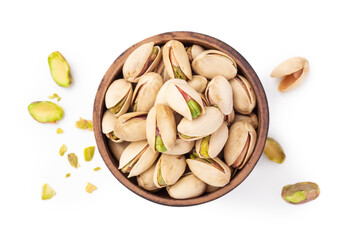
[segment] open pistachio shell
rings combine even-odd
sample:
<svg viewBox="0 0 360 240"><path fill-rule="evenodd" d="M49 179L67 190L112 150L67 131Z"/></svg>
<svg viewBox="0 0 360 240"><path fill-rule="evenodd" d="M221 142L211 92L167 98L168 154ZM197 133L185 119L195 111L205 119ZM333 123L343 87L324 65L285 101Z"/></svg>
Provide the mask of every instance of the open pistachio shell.
<svg viewBox="0 0 360 240"><path fill-rule="evenodd" d="M182 43L176 40L169 40L163 47L163 60L165 67L166 71L167 71L170 78L176 78L185 80L192 79L192 73L190 64L187 53Z"/></svg>
<svg viewBox="0 0 360 240"><path fill-rule="evenodd" d="M201 195L205 192L207 185L193 174L192 173L188 173L179 179L177 183L173 185L166 188L168 193L172 198L179 199L185 199L197 197Z"/></svg>
<svg viewBox="0 0 360 240"><path fill-rule="evenodd" d="M140 141L136 142L133 142L129 144L123 152L120 159L119 165L119 169L124 173L129 173L128 178L139 175L148 169L155 161L159 153L151 150L147 141Z"/></svg>
<svg viewBox="0 0 360 240"><path fill-rule="evenodd" d="M173 155L162 154L159 159L156 165L153 177L153 180L156 187L161 188L166 186L175 184L178 180L183 174L185 170L186 166L185 157L182 155L177 156Z"/></svg>
<svg viewBox="0 0 360 240"><path fill-rule="evenodd" d="M126 142L116 143L108 139L107 143L108 143L110 150L114 157L119 161L122 154L125 149L130 143L131 142Z"/></svg>
<svg viewBox="0 0 360 240"><path fill-rule="evenodd" d="M132 96L133 92L131 84L123 79L119 79L112 82L107 90L106 94L105 95L105 104L108 109L115 114L116 118L123 114L126 113L130 106Z"/></svg>
<svg viewBox="0 0 360 240"><path fill-rule="evenodd" d="M235 112L233 108L231 112L231 113L227 115L224 115L224 122L225 122L227 126L231 125L231 124L235 119Z"/></svg>
<svg viewBox="0 0 360 240"><path fill-rule="evenodd" d="M249 114L251 115L246 115L236 114L235 117L234 122L238 122L239 121L244 120L248 122L256 129L257 129L258 125L258 119L256 114L254 113Z"/></svg>
<svg viewBox="0 0 360 240"><path fill-rule="evenodd" d="M154 163L149 169L137 176L137 182L139 186L146 190L150 191L154 191L159 190L159 188L155 186L153 179L156 163Z"/></svg>
<svg viewBox="0 0 360 240"><path fill-rule="evenodd" d="M308 60L302 57L295 57L286 60L279 65L272 71L271 76L272 77L278 78L282 78L282 79L278 87L278 90L282 92L288 91L296 88L301 84L302 84L306 77L308 73L309 69L309 65Z"/></svg>
<svg viewBox="0 0 360 240"><path fill-rule="evenodd" d="M180 79L171 79L165 82L164 83L160 89L156 97L155 104L153 105L161 104L168 105L166 97L166 90L169 84L172 83L182 84L186 84L188 83Z"/></svg>
<svg viewBox="0 0 360 240"><path fill-rule="evenodd" d="M117 120L114 127L114 134L119 138L125 141L129 141L131 142L145 140L146 138L146 124L147 112L130 112L132 113L127 113L120 116Z"/></svg>
<svg viewBox="0 0 360 240"><path fill-rule="evenodd" d="M206 98L210 104L216 106L226 115L230 114L233 109L233 94L231 86L228 80L222 76L215 76L209 83L205 91L205 96Z"/></svg>
<svg viewBox="0 0 360 240"><path fill-rule="evenodd" d="M174 147L172 149L168 149L166 152L166 154L171 155L182 155L188 153L193 149L195 142L196 141L185 141L179 138L177 139L176 139Z"/></svg>
<svg viewBox="0 0 360 240"><path fill-rule="evenodd" d="M194 89L196 91L200 93L203 93L205 90L207 86L208 82L206 78L202 76L198 75L194 75L192 78L192 80L187 81L188 85Z"/></svg>
<svg viewBox="0 0 360 240"><path fill-rule="evenodd" d="M192 65L194 72L207 78L207 79L211 79L217 76L222 76L229 80L235 77L237 72L237 66L235 61L231 57L220 51L216 50L205 50L193 60Z"/></svg>
<svg viewBox="0 0 360 240"><path fill-rule="evenodd" d="M256 97L252 87L251 86L247 79L242 76L238 75L237 76L229 81L231 85L233 93L234 101L233 99L234 105L234 107L236 111L242 114L250 114L255 107L256 105Z"/></svg>
<svg viewBox="0 0 360 240"><path fill-rule="evenodd" d="M194 44L186 48L186 51L188 55L189 61L192 62L194 58L195 58L199 55L204 51L206 50L201 46L196 44Z"/></svg>
<svg viewBox="0 0 360 240"><path fill-rule="evenodd" d="M157 95L163 83L162 77L159 74L152 72L144 74L140 77L135 89L134 92L132 99L132 108L134 112L138 111L139 112L148 112L154 104Z"/></svg>
<svg viewBox="0 0 360 240"><path fill-rule="evenodd" d="M161 52L159 46L154 46L154 42L150 42L144 44L140 46L131 53L125 62L123 68L123 74L125 79L130 82L137 82L140 80L137 78L148 72L151 72L157 65L161 59Z"/></svg>
<svg viewBox="0 0 360 240"><path fill-rule="evenodd" d="M227 124L223 123L218 130L209 136L200 139L196 141L195 146L196 151L201 158L213 158L217 157L225 145L226 142L228 138L228 129Z"/></svg>
<svg viewBox="0 0 360 240"><path fill-rule="evenodd" d="M124 141L122 140L115 135L114 132L115 122L116 124L117 119L113 113L109 110L106 110L103 116L102 121L102 132L111 140L115 142L120 142Z"/></svg>
<svg viewBox="0 0 360 240"><path fill-rule="evenodd" d="M196 140L209 135L215 132L222 124L224 119L223 115L219 109L214 107L205 107L205 113L198 117L198 118L191 121L185 118L183 118L177 127L179 134L180 138L186 141L191 141Z"/></svg>
<svg viewBox="0 0 360 240"><path fill-rule="evenodd" d="M224 149L224 155L226 163L233 168L237 168L241 169L247 162L251 155L254 149L257 138L256 132L252 125L245 121L240 121L233 124L230 129L229 133L229 137Z"/></svg>
<svg viewBox="0 0 360 240"><path fill-rule="evenodd" d="M208 159L202 158L197 158L195 159L187 159L186 161L191 171L197 177L204 182L210 185L217 187L222 187L229 183L231 176L231 170L223 161L218 158L212 158L214 159L206 158Z"/></svg>

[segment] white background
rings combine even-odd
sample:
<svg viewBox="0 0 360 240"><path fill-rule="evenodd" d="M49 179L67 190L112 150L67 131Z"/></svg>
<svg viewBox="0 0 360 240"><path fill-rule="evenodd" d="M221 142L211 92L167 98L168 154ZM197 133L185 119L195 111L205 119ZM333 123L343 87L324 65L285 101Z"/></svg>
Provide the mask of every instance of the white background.
<svg viewBox="0 0 360 240"><path fill-rule="evenodd" d="M359 67L360 43L359 30L360 16L357 1L214 1L64 1L1 1L0 6L1 133L0 198L0 239L155 239L205 239L313 239L318 238L359 239L359 147ZM268 97L270 112L270 125L269 134L281 143L287 155L286 160L281 166L262 157L252 173L239 187L218 200L194 207L178 208L158 205L143 199L123 187L112 175L97 151L91 163L84 162L82 152L85 147L96 144L92 133L74 128L75 121L80 117L90 119L96 90L108 67L129 46L148 37L164 32L182 30L200 32L220 39L238 50L251 64L261 79ZM293 56L305 56L310 62L310 73L304 84L292 92L282 93L277 92L278 80L268 77L273 68L282 61ZM45 100L53 93L57 93L63 98L59 103L65 110L65 117L56 124L41 124L33 120L27 110L28 103L38 100ZM319 184L321 191L319 198L305 205L295 206L285 203L280 196L282 186L300 181L313 181ZM65 56L71 67L75 83L69 88L61 88L52 81L48 68L47 55L57 50ZM65 158L58 155L58 150L64 142L68 147L68 152L78 153L81 168L72 169ZM58 192L52 200L42 201L40 197L41 186L46 182ZM87 181L97 186L98 190L91 194L84 191ZM61 135L56 134L57 127L61 127L65 133ZM98 166L102 168L98 173L91 170ZM67 172L71 172L71 178L64 178Z"/></svg>

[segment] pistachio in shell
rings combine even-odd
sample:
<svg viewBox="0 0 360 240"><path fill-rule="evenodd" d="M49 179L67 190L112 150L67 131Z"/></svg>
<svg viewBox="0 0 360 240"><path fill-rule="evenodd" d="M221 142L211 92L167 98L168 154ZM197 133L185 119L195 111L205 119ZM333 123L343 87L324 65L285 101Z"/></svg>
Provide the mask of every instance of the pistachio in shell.
<svg viewBox="0 0 360 240"><path fill-rule="evenodd" d="M114 129L114 134L119 138L125 141L129 141L131 142L145 140L146 138L146 126L147 112L131 112L122 115L118 118L115 124Z"/></svg>
<svg viewBox="0 0 360 240"><path fill-rule="evenodd" d="M106 108L110 110L117 117L118 117L123 114L126 113L130 106L131 101L133 92L131 84L123 79L118 79L114 81L113 81L108 88L105 95L105 102Z"/></svg>
<svg viewBox="0 0 360 240"><path fill-rule="evenodd" d="M237 122L242 120L246 121L251 124L254 128L255 129L257 129L259 123L258 120L257 115L254 113L252 113L248 115L237 114L235 115L234 122Z"/></svg>
<svg viewBox="0 0 360 240"><path fill-rule="evenodd" d="M223 113L223 114L227 115L231 113L233 109L233 93L231 85L230 85L228 80L222 76L216 76L208 84L204 94L206 98L210 104L219 108Z"/></svg>
<svg viewBox="0 0 360 240"><path fill-rule="evenodd" d="M250 114L255 107L256 105L256 96L254 91L251 85L245 77L238 75L237 76L229 81L230 84L232 88L233 94L233 101L234 107L236 111L242 114Z"/></svg>
<svg viewBox="0 0 360 240"><path fill-rule="evenodd" d="M187 82L190 87L191 87L196 91L200 93L204 93L205 90L207 86L208 82L206 78L200 75L194 75L192 78L192 80L188 80Z"/></svg>
<svg viewBox="0 0 360 240"><path fill-rule="evenodd" d="M57 84L62 87L69 87L71 84L73 80L71 74L70 66L64 57L59 51L55 51L48 56L48 62L51 74L52 77L56 84Z"/></svg>
<svg viewBox="0 0 360 240"><path fill-rule="evenodd" d="M130 143L131 142L124 142L116 143L108 139L107 143L108 143L109 148L111 152L115 158L115 159L119 161L121 156L123 152Z"/></svg>
<svg viewBox="0 0 360 240"><path fill-rule="evenodd" d="M311 201L315 199L319 196L320 192L319 186L315 183L311 182L301 182L291 185L287 185L283 187L281 195L284 200L289 203L297 205L298 204L302 204Z"/></svg>
<svg viewBox="0 0 360 240"><path fill-rule="evenodd" d="M197 44L194 44L186 48L186 51L188 55L189 61L192 62L194 58L195 58L204 51L206 50L201 46Z"/></svg>
<svg viewBox="0 0 360 240"><path fill-rule="evenodd" d="M180 79L171 79L165 82L164 83L160 89L156 97L156 99L154 105L161 104L168 105L166 97L166 90L169 84L172 83L182 84L186 84L188 83Z"/></svg>
<svg viewBox="0 0 360 240"><path fill-rule="evenodd" d="M195 142L196 141L184 141L183 139L179 138L177 138L175 142L174 146L172 149L168 149L165 153L169 155L182 155L188 153L193 149Z"/></svg>
<svg viewBox="0 0 360 240"><path fill-rule="evenodd" d="M280 144L274 139L270 137L268 137L264 148L264 153L268 158L268 159L272 161L280 164L283 163L286 157L286 156Z"/></svg>
<svg viewBox="0 0 360 240"><path fill-rule="evenodd" d="M34 101L36 102L32 102L28 107L28 110L31 116L37 121L43 123L55 123L63 117L63 108L56 104L52 102L48 101Z"/></svg>
<svg viewBox="0 0 360 240"><path fill-rule="evenodd" d="M167 72L170 77L171 78L175 78L185 80L191 80L192 78L192 73L190 64L187 53L183 44L180 42L176 40L169 40L163 47L163 61Z"/></svg>
<svg viewBox="0 0 360 240"><path fill-rule="evenodd" d="M212 134L203 138L196 140L195 147L197 154L202 158L213 158L217 157L220 152L223 148L228 138L228 128L227 126L224 122L219 128L217 131Z"/></svg>
<svg viewBox="0 0 360 240"><path fill-rule="evenodd" d="M117 119L113 113L109 110L106 110L103 115L102 122L102 131L107 137L109 139L114 142L122 142L123 140L118 137L114 134L114 129Z"/></svg>
<svg viewBox="0 0 360 240"><path fill-rule="evenodd" d="M156 161L151 167L139 175L137 177L137 182L139 186L146 190L151 191L156 191L160 189L154 184L153 178L156 164Z"/></svg>
<svg viewBox="0 0 360 240"><path fill-rule="evenodd" d="M168 193L172 198L179 199L185 199L197 197L203 194L205 191L207 187L206 183L205 183L199 179L192 173L187 173L177 181L178 182L173 185L169 186L166 187Z"/></svg>
<svg viewBox="0 0 360 240"><path fill-rule="evenodd" d="M175 156L177 155L172 155L162 154L157 162L154 173L153 178L154 183L156 187L160 188L175 184L183 174L185 170L186 166L185 156L181 155Z"/></svg>
<svg viewBox="0 0 360 240"><path fill-rule="evenodd" d="M227 126L229 126L234 122L236 115L235 117L235 112L233 108L231 112L232 113L225 115L224 116L224 121Z"/></svg>

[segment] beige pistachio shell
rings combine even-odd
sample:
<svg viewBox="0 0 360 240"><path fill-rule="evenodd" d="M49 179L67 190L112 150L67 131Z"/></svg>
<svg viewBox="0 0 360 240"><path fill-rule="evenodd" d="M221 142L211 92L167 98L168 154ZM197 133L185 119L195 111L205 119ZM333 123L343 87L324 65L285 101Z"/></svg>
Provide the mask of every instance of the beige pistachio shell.
<svg viewBox="0 0 360 240"><path fill-rule="evenodd" d="M202 100L204 107L208 107L211 106L207 99L206 98L204 94L200 93L199 94Z"/></svg>
<svg viewBox="0 0 360 240"><path fill-rule="evenodd" d="M117 143L114 142L109 139L108 138L108 142L107 140L111 152L115 158L116 159L119 161L122 154L126 147L130 144L129 142L125 142Z"/></svg>
<svg viewBox="0 0 360 240"><path fill-rule="evenodd" d="M251 115L246 115L236 114L235 117L234 122L237 122L242 120L246 121L251 124L254 128L255 129L257 129L258 125L258 119L256 114L254 113L249 114Z"/></svg>
<svg viewBox="0 0 360 240"><path fill-rule="evenodd" d="M213 192L214 192L219 189L219 187L211 186L212 185L207 185L206 192L210 193Z"/></svg>
<svg viewBox="0 0 360 240"><path fill-rule="evenodd" d="M271 77L282 78L282 79L278 87L278 90L282 92L288 91L296 88L302 84L306 77L308 73L309 69L309 65L308 60L302 57L295 57L286 60L279 65L272 71L271 76Z"/></svg>
<svg viewBox="0 0 360 240"><path fill-rule="evenodd" d="M191 141L202 138L202 137L207 136L215 132L222 125L223 121L223 115L219 109L214 107L205 107L205 113L201 115L197 118L191 121L185 118L183 118L177 127L179 134L180 138L186 141ZM188 136L185 138L181 135Z"/></svg>
<svg viewBox="0 0 360 240"><path fill-rule="evenodd" d="M150 191L154 191L159 190L159 188L155 186L153 179L156 163L154 163L149 169L137 176L137 181L139 186L146 190Z"/></svg>
<svg viewBox="0 0 360 240"><path fill-rule="evenodd" d="M192 78L192 80L187 81L188 85L194 89L196 91L200 93L203 93L205 90L207 86L208 82L206 78L202 76L198 75L194 75Z"/></svg>
<svg viewBox="0 0 360 240"><path fill-rule="evenodd" d="M222 76L215 76L209 83L205 91L205 96L209 103L216 106L226 115L230 114L233 109L233 93L231 85L230 85L228 80Z"/></svg>
<svg viewBox="0 0 360 240"><path fill-rule="evenodd" d="M189 61L192 62L194 58L195 58L199 55L204 51L206 50L201 46L196 44L194 44L186 48L186 51L188 55Z"/></svg>
<svg viewBox="0 0 360 240"><path fill-rule="evenodd" d="M231 113L227 115L224 115L224 122L228 125L226 126L232 125L230 124L234 121L235 117L235 112L233 108L231 112Z"/></svg>
<svg viewBox="0 0 360 240"><path fill-rule="evenodd" d="M154 71L155 72L159 74L163 79L164 82L168 81L170 78L170 77L167 72L165 68L165 66L163 62L164 61L160 61L158 65ZM162 49L161 50L162 52Z"/></svg>
<svg viewBox="0 0 360 240"><path fill-rule="evenodd" d="M114 129L117 119L113 113L109 110L106 110L103 116L102 121L102 131L108 138L114 142L122 142L123 140L117 137L114 133Z"/></svg>
<svg viewBox="0 0 360 240"><path fill-rule="evenodd" d="M185 141L181 139L177 138L179 139L176 139L174 147L172 149L168 149L166 152L166 154L171 155L182 155L188 153L193 149L195 142L196 141Z"/></svg>
<svg viewBox="0 0 360 240"><path fill-rule="evenodd" d="M231 176L231 170L223 161L218 158L208 159L196 158L198 159L187 159L186 161L192 173L201 180L206 183L213 186L218 187L222 187L229 183Z"/></svg>
<svg viewBox="0 0 360 240"><path fill-rule="evenodd" d="M144 74L153 70L157 65L161 59L161 54L160 47L154 46L154 42L150 42L144 44L140 46L131 53L125 62L123 68L123 74L125 79L130 82L138 82L137 78Z"/></svg>
<svg viewBox="0 0 360 240"><path fill-rule="evenodd" d="M247 79L242 76L238 75L237 76L229 81L230 84L232 88L233 94L234 100L233 98L234 106L235 110L238 112L242 114L250 114L255 107L256 105L256 97L252 87L251 86Z"/></svg>
<svg viewBox="0 0 360 240"><path fill-rule="evenodd" d="M150 72L145 74L140 77L135 89L134 92L132 100L132 107L133 111L144 112L148 112L154 104L157 95L160 89L163 84L163 80L161 76L159 74L152 72Z"/></svg>
<svg viewBox="0 0 360 240"><path fill-rule="evenodd" d="M193 174L192 173L188 173L179 179L177 183L173 185L166 188L168 193L172 198L179 199L185 199L197 197L201 195L205 192L207 185Z"/></svg>
<svg viewBox="0 0 360 240"><path fill-rule="evenodd" d="M228 138L228 128L227 126L224 122L217 131L210 135L210 137L208 143L203 143L204 139L206 142L205 138L203 138L196 140L195 147L196 151L201 158L213 158L217 157L225 145L226 142Z"/></svg>
<svg viewBox="0 0 360 240"><path fill-rule="evenodd" d="M219 75L224 77L229 80L235 77L237 72L237 66L235 61L231 57L220 51L216 50L205 50L193 60L192 65L194 72L207 78L207 79L211 79Z"/></svg>
<svg viewBox="0 0 360 240"><path fill-rule="evenodd" d="M131 142L145 140L146 138L146 124L147 112L130 112L132 113L128 113L124 114L118 118L115 124L114 130L114 134L121 139L125 141L129 141Z"/></svg>
<svg viewBox="0 0 360 240"><path fill-rule="evenodd" d="M133 92L131 84L123 79L117 79L119 80L114 80L110 85L106 92L105 97L105 104L106 108L110 109L112 108L116 117L118 117L123 114L126 113L130 106L132 96ZM123 105L119 109L115 110L117 104L121 104Z"/></svg>
<svg viewBox="0 0 360 240"><path fill-rule="evenodd" d="M162 154L159 159L156 165L153 177L154 184L159 188L165 187L166 186L175 184L185 171L186 165L185 157L182 155L178 156L172 155Z"/></svg>
<svg viewBox="0 0 360 240"><path fill-rule="evenodd" d="M163 47L163 61L167 72L171 79L172 78L177 78L185 80L190 79L191 81L192 77L192 72L190 64L187 53L182 43L176 40L169 40ZM175 68L178 69L174 71Z"/></svg>
<svg viewBox="0 0 360 240"><path fill-rule="evenodd" d="M187 82L186 81L179 79L171 79L167 81L162 85L162 86L159 91L156 98L155 103L154 105L159 104L161 104L168 105L166 97L166 90L169 84L172 83L181 84L185 84L186 86Z"/></svg>
<svg viewBox="0 0 360 240"><path fill-rule="evenodd" d="M139 141L137 142L133 142L129 144L123 152L120 158L119 167L120 170L125 173L129 172L128 178L139 175L151 167L151 166L155 161L159 154L158 152L154 152L151 150L147 141ZM133 166L125 170L125 168L128 164Z"/></svg>
<svg viewBox="0 0 360 240"><path fill-rule="evenodd" d="M241 169L247 162L251 155L254 149L257 138L256 132L252 125L246 121L240 121L234 123L231 127L229 133L229 137L224 149L224 154L225 160L228 165L232 167Z"/></svg>

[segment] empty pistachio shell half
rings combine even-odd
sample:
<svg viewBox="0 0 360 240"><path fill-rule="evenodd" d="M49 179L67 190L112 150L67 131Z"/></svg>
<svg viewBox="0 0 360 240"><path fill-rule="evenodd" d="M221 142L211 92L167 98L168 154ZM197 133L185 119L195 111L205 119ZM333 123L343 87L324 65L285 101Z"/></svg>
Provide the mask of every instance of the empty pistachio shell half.
<svg viewBox="0 0 360 240"><path fill-rule="evenodd" d="M224 115L224 122L225 122L227 126L231 125L231 123L233 123L235 119L235 112L233 108L231 112L231 113L227 115Z"/></svg>
<svg viewBox="0 0 360 240"><path fill-rule="evenodd" d="M162 86L159 91L156 97L155 104L153 105L161 104L168 105L166 97L166 90L169 84L172 83L183 84L187 84L186 82L180 79L171 79L167 81L166 81Z"/></svg>
<svg viewBox="0 0 360 240"><path fill-rule="evenodd" d="M264 153L269 159L270 160L281 164L282 163L283 163L286 157L286 156L281 146L275 139L268 137L264 148Z"/></svg>
<svg viewBox="0 0 360 240"><path fill-rule="evenodd" d="M282 78L282 79L278 87L278 90L282 92L288 91L296 88L302 84L306 77L308 73L309 69L309 65L308 60L302 57L295 57L286 60L279 65L272 71L271 76L272 77L278 78Z"/></svg>
<svg viewBox="0 0 360 240"><path fill-rule="evenodd" d="M144 74L153 70L161 60L161 52L159 46L154 46L154 42L150 42L144 44L140 46L131 53L125 62L123 68L123 75L126 80L130 82L137 82L139 81L138 77L142 76Z"/></svg>
<svg viewBox="0 0 360 240"><path fill-rule="evenodd" d="M186 167L185 156L181 155L177 156L173 155L162 154L159 159L156 165L153 177L154 184L159 188L165 187L166 186L175 184L178 180L183 174L185 170Z"/></svg>
<svg viewBox="0 0 360 240"><path fill-rule="evenodd" d="M70 67L68 63L61 53L57 51L55 51L48 56L48 61L52 77L56 84L63 87L69 87L71 84L73 80L71 74L71 72Z"/></svg>
<svg viewBox="0 0 360 240"><path fill-rule="evenodd" d="M217 156L223 148L228 138L228 129L227 124L223 123L218 130L209 136L207 136L196 141L195 146L196 151L198 155L202 158L213 158L217 157Z"/></svg>
<svg viewBox="0 0 360 240"><path fill-rule="evenodd" d="M122 115L118 118L115 124L114 129L114 134L119 138L125 141L129 141L131 142L145 140L146 138L146 124L147 112L131 112Z"/></svg>
<svg viewBox="0 0 360 240"><path fill-rule="evenodd" d="M237 72L237 66L235 61L231 57L220 51L216 50L205 50L194 59L192 63L192 67L194 72L207 78L207 79L211 79L217 76L222 76L229 80L235 77Z"/></svg>
<svg viewBox="0 0 360 240"><path fill-rule="evenodd" d="M206 78L202 76L198 75L194 75L192 78L192 80L190 80L187 82L189 86L193 88L196 91L200 93L203 93L205 90L207 86L208 82Z"/></svg>
<svg viewBox="0 0 360 240"><path fill-rule="evenodd" d="M170 40L170 41L166 43L163 47L163 61L167 72L171 79L172 78L182 79L185 80L192 79L192 73L190 64L187 53L182 43L176 40Z"/></svg>
<svg viewBox="0 0 360 240"><path fill-rule="evenodd" d="M204 182L210 185L217 187L222 187L229 183L231 176L231 170L223 161L218 158L198 158L194 159L187 159L186 161L191 171L197 177Z"/></svg>
<svg viewBox="0 0 360 240"><path fill-rule="evenodd" d="M131 84L123 79L119 79L112 82L107 90L106 94L105 95L105 104L108 109L118 117L123 114L126 113L130 106L131 101L133 92Z"/></svg>
<svg viewBox="0 0 360 240"><path fill-rule="evenodd" d="M205 96L209 103L214 106L218 107L223 113L223 114L227 115L231 113L233 109L233 93L232 88L227 79L221 76L215 76L209 83L205 91Z"/></svg>
<svg viewBox="0 0 360 240"><path fill-rule="evenodd" d="M107 143L108 143L110 150L114 157L119 161L122 154L125 149L130 143L131 142L126 142L116 143L108 139Z"/></svg>
<svg viewBox="0 0 360 240"><path fill-rule="evenodd" d="M231 127L229 131L229 135L227 143L225 144L224 153L225 160L228 165L234 168L238 168L240 169L246 164L252 153L257 139L257 135L255 130L252 125L245 121L241 121L234 123Z"/></svg>
<svg viewBox="0 0 360 240"><path fill-rule="evenodd" d="M132 101L132 109L135 113L136 111L140 112L148 112L154 104L157 94L163 84L163 80L161 76L159 74L152 72L144 74L140 77L133 94Z"/></svg>
<svg viewBox="0 0 360 240"><path fill-rule="evenodd" d="M159 153L151 150L147 141L140 141L136 142L133 142L129 144L123 152L120 158L119 167L123 173L129 173L128 178L139 175L148 169L155 161L159 154Z"/></svg>
<svg viewBox="0 0 360 240"><path fill-rule="evenodd" d="M258 119L256 114L252 113L250 115L246 115L236 114L235 117L234 122L237 122L242 120L246 121L252 125L255 129L258 127Z"/></svg>
<svg viewBox="0 0 360 240"><path fill-rule="evenodd" d="M154 163L151 167L144 172L137 176L137 182L139 186L146 190L151 191L155 191L159 189L157 186L155 186L153 179L156 163Z"/></svg>
<svg viewBox="0 0 360 240"><path fill-rule="evenodd" d="M48 101L35 101L37 102L33 102L28 106L28 110L31 116L37 121L43 123L55 123L63 117L63 108L56 104L52 102Z"/></svg>
<svg viewBox="0 0 360 240"><path fill-rule="evenodd" d="M179 199L185 199L197 197L201 195L206 191L207 185L193 174L192 173L188 173L179 179L177 183L173 185L166 188L168 193L172 198Z"/></svg>
<svg viewBox="0 0 360 240"><path fill-rule="evenodd" d="M289 203L296 204L302 204L311 201L315 199L319 196L320 192L319 186L315 183L311 182L301 182L291 185L287 185L283 187L281 195L284 200Z"/></svg>
<svg viewBox="0 0 360 240"><path fill-rule="evenodd" d="M115 142L122 142L123 140L118 137L114 134L114 129L117 119L113 113L109 110L106 110L103 116L102 121L102 132L111 140Z"/></svg>
<svg viewBox="0 0 360 240"><path fill-rule="evenodd" d="M196 141L185 141L179 138L177 139L176 140L174 146L172 149L168 149L166 152L166 154L171 155L182 155L188 153L193 149L195 142Z"/></svg>
<svg viewBox="0 0 360 240"><path fill-rule="evenodd" d="M204 51L206 50L201 46L196 44L194 44L186 48L186 51L188 55L189 61L192 62L194 58L195 58L199 55Z"/></svg>
<svg viewBox="0 0 360 240"><path fill-rule="evenodd" d="M236 111L242 114L250 114L255 107L256 105L256 97L252 87L251 86L247 79L242 76L238 75L237 76L229 81L230 84L232 88L233 94L233 99L234 107Z"/></svg>

